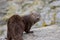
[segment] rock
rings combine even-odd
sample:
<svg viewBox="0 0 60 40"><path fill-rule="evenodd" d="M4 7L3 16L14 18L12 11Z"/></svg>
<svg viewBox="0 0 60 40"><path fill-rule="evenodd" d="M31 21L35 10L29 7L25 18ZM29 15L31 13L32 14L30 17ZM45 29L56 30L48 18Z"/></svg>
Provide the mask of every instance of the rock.
<svg viewBox="0 0 60 40"><path fill-rule="evenodd" d="M51 3L50 6L60 6L60 1L55 1Z"/></svg>
<svg viewBox="0 0 60 40"><path fill-rule="evenodd" d="M0 0L0 12L6 12L6 10L8 5L7 0Z"/></svg>

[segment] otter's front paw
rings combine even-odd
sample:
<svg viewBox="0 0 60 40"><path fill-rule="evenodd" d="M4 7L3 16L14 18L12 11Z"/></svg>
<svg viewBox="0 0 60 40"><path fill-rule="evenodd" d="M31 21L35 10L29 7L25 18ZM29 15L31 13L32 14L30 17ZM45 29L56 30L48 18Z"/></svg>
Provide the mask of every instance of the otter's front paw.
<svg viewBox="0 0 60 40"><path fill-rule="evenodd" d="M29 31L25 33L29 34L27 33L33 33L33 31Z"/></svg>

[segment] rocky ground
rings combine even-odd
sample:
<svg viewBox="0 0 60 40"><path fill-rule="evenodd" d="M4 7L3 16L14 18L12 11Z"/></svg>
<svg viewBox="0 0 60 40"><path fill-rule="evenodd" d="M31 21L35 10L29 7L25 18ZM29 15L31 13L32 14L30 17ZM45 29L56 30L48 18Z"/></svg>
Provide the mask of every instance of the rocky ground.
<svg viewBox="0 0 60 40"><path fill-rule="evenodd" d="M23 39L26 40L60 40L60 27L57 25L52 25L50 26L38 28L36 28L30 29L34 31L34 33L30 34L32 33L28 34L25 34L24 32L23 37ZM4 37L6 37L6 34L2 36L1 35L0 40L5 40Z"/></svg>
<svg viewBox="0 0 60 40"><path fill-rule="evenodd" d="M23 36L24 40L60 40L60 27L56 25L52 25L52 26L45 27L38 29L33 29L34 33L32 34L24 34Z"/></svg>
<svg viewBox="0 0 60 40"><path fill-rule="evenodd" d="M40 13L41 14L41 19L39 23L37 24L31 29L32 30L35 32L31 34L26 34L24 33L23 38L24 40L60 40L60 26L57 25L51 25L52 26L42 27L42 25L44 26L46 21L46 22L47 25L50 25L51 22L52 21L52 24L54 24L54 22L57 22L60 25L60 0L42 0L37 2L35 1L37 4L34 4L32 3L33 6L30 5L29 3L28 5L25 5L26 3L25 2L23 6L25 7L23 9L20 9L20 11L22 11L22 13L29 13L31 9L34 9L39 12L38 13ZM7 2L7 0L0 0L0 40L5 40L5 38L7 33L6 31L7 31L7 26L5 25L6 24L6 20L5 20L6 18L4 18L6 14L6 16L9 17L9 15L12 13L12 11L17 10L17 11L14 11L20 14L19 9L20 6L22 6L21 4L20 6L17 7L18 4L20 3L17 4L14 1L10 3L10 2ZM8 16L6 12L8 11L7 9L9 9L9 12L11 12ZM11 9L9 9L9 5L13 7ZM31 1L28 1L28 2L31 2ZM14 8L16 6L16 9ZM25 10L25 11L22 11L22 10ZM35 8L37 8L36 10ZM13 3L11 4L11 3ZM10 4L8 5L8 4ZM40 25L40 24L42 24ZM27 2L27 1L26 1ZM32 1L33 2L33 1ZM38 3L39 2L39 3ZM25 5L25 6L24 5ZM29 5L29 6L28 5ZM32 7L32 8L31 7ZM12 10L13 9L13 10ZM3 19L4 18L4 19ZM44 25L43 24L44 24Z"/></svg>

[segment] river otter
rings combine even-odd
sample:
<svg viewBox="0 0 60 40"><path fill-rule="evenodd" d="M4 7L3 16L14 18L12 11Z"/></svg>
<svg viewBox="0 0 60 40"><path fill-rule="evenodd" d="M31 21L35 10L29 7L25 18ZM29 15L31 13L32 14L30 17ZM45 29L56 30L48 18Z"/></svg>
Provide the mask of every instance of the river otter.
<svg viewBox="0 0 60 40"><path fill-rule="evenodd" d="M40 20L40 15L36 13L31 13L30 15L26 15L21 17L18 15L14 15L8 19L7 26L7 40L13 40L11 39L18 40L23 40L22 36L24 31L27 33L33 33L33 31L30 31L30 30L32 26L33 25Z"/></svg>

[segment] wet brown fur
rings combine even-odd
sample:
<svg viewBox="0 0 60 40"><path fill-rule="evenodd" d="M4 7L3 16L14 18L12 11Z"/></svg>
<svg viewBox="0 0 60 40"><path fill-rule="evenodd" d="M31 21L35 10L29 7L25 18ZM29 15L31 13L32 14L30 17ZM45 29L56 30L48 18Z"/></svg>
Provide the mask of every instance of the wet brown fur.
<svg viewBox="0 0 60 40"><path fill-rule="evenodd" d="M28 15L21 17L18 15L14 15L8 19L7 26L7 40L13 40L11 39L18 40L23 40L22 36L24 31L27 33L33 33L33 31L30 31L30 30L32 26L33 25L40 20L38 19L40 18L36 18L32 17L35 15L31 14L33 15Z"/></svg>
<svg viewBox="0 0 60 40"><path fill-rule="evenodd" d="M22 36L24 29L25 25L24 27L23 19L18 15L14 15L8 19L7 26L7 40L13 40L11 39L18 40L23 40L22 37Z"/></svg>

